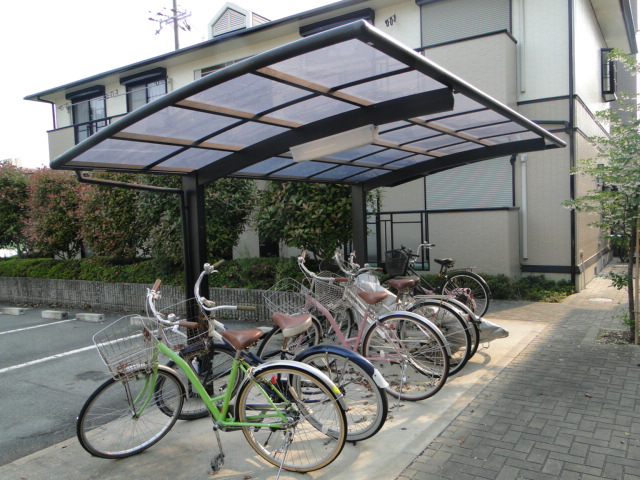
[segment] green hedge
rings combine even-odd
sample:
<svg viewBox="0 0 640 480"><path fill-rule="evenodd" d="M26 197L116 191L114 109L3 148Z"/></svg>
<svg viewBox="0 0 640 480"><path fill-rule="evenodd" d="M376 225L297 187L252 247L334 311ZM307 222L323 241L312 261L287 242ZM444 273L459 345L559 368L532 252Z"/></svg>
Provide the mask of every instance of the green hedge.
<svg viewBox="0 0 640 480"><path fill-rule="evenodd" d="M160 264L153 260L145 260L132 263L126 263L96 258L74 260L26 259L9 258L0 260L0 276L84 280L112 282L152 284L156 278L161 278L166 285L183 285L183 273L180 269ZM268 289L278 281L287 278L303 279L295 258L247 258L227 261L219 267L219 274L209 276L209 286L214 287ZM516 280L504 275L482 275L489 285L493 299L553 302L558 302L575 291L571 282L565 280L555 281L549 280L542 276L527 276ZM309 260L308 267L313 271L319 271L321 267ZM437 282L436 276L427 274L425 278L431 283Z"/></svg>
<svg viewBox="0 0 640 480"><path fill-rule="evenodd" d="M165 284L181 286L184 282L182 269L162 264L153 260L146 260L128 263L118 262L112 260L96 258L72 260L40 259L25 259L9 258L0 260L0 276L11 277L24 277L130 283L152 284L159 277ZM227 261L219 267L219 274L209 276L209 286L216 287L266 289L282 278L293 277L300 279L301 273L295 259L271 258L251 258Z"/></svg>

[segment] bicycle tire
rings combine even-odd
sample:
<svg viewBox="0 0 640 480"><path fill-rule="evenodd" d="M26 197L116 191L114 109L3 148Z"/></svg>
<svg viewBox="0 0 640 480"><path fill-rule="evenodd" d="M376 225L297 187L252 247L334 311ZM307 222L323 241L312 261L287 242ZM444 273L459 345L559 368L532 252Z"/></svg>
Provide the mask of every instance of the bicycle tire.
<svg viewBox="0 0 640 480"><path fill-rule="evenodd" d="M85 450L94 456L110 459L123 458L142 452L156 443L165 436L177 421L184 397L184 389L175 372L159 366L156 379L165 383L164 393L161 397L156 393L152 372L144 371L129 375L126 379L118 380L111 378L98 387L84 404L77 419L76 432L80 443ZM141 407L148 400L150 401L136 418L131 412ZM147 391L153 392L148 395Z"/></svg>
<svg viewBox="0 0 640 480"><path fill-rule="evenodd" d="M424 321L400 313L387 315L378 320L367 330L362 345L362 354L377 367L389 385L387 392L397 398L412 401L423 400L436 394L444 385L447 379L449 370L449 356L444 343L436 331Z"/></svg>
<svg viewBox="0 0 640 480"><path fill-rule="evenodd" d="M320 322L314 317L312 317L312 326L304 332L294 337L289 338L287 346L287 356L295 356L295 354L309 347L320 344L322 337L322 330ZM273 359L280 359L284 340L281 329L275 326L264 336L259 345L255 355L266 361Z"/></svg>
<svg viewBox="0 0 640 480"><path fill-rule="evenodd" d="M480 333L478 325L474 322L469 322L470 327L469 331L471 335L471 339L472 349L471 348L470 358L476 354L479 347L480 339Z"/></svg>
<svg viewBox="0 0 640 480"><path fill-rule="evenodd" d="M228 385L228 379L235 356L235 350L223 344L215 343L210 346L208 350L190 356L186 362L192 365L193 359L197 359L199 366L199 370L196 374L210 396L222 396ZM182 369L178 368L174 361L170 360L164 365L175 370L185 389L185 397L178 419L183 420L193 420L209 416L210 412L203 399L195 389ZM242 377L238 377L235 382L234 391L241 382ZM159 381L157 388L163 386ZM238 369L238 376L243 373Z"/></svg>
<svg viewBox="0 0 640 480"><path fill-rule="evenodd" d="M348 408L346 414L348 431L347 436L347 441L353 442L365 440L376 434L382 427L386 421L388 413L388 402L386 391L378 385L373 377L374 367L370 362L357 353L342 347L331 345L320 345L299 353L294 359L317 368L334 382L344 397Z"/></svg>
<svg viewBox="0 0 640 480"><path fill-rule="evenodd" d="M268 365L255 371L255 375L243 383L238 393L236 405L237 421L245 423L255 423L255 426L242 426L243 434L253 449L268 462L289 471L308 472L322 468L334 461L343 449L347 433L346 417L336 395L322 378L299 366ZM288 423L280 427L262 427L258 425L267 416L272 418L271 422L281 422L271 402L276 404L278 410L286 415Z"/></svg>
<svg viewBox="0 0 640 480"><path fill-rule="evenodd" d="M450 350L449 367L449 375L453 375L459 372L466 364L470 358L473 346L471 340L470 325L464 318L462 312L446 301L434 299L422 299L406 310L420 315L429 320L438 327L448 342Z"/></svg>
<svg viewBox="0 0 640 480"><path fill-rule="evenodd" d="M479 275L472 272L462 271L456 271L447 274L447 280L442 286L442 293L446 295L451 295L455 298L464 303L478 316L484 316L488 310L491 296L489 287L485 280ZM455 291L461 288L469 288L471 291L471 300L464 295L460 296Z"/></svg>

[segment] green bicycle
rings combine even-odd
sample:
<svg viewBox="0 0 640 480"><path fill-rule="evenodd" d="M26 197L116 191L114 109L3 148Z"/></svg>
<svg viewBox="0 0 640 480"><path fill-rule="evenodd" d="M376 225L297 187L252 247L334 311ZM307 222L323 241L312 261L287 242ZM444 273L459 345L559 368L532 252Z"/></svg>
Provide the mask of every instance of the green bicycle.
<svg viewBox="0 0 640 480"><path fill-rule="evenodd" d="M235 406L230 403L236 389L225 389L221 395L209 394L189 365L171 347L171 336L180 334L181 330L197 328L199 324L157 312L154 302L159 296L160 280L148 292L147 298L152 317L127 316L94 335L97 348L112 377L101 385L87 400L77 419L77 436L83 448L93 455L105 458L123 458L139 453L155 444L169 432L180 414L186 390L176 371L158 363L159 354L164 354L180 368L194 390L200 395L210 412L220 451L210 462L214 473L222 467L224 456L218 431L241 430L251 447L268 462L282 469L299 472L310 472L324 467L336 459L345 444L347 429L344 400L335 384L324 374L310 365L288 360L274 361L253 368L242 359L241 352L264 334L260 329L224 332L224 338L238 350L228 376L232 386L237 378L244 379L235 396ZM220 334L209 328L210 335L216 339Z"/></svg>

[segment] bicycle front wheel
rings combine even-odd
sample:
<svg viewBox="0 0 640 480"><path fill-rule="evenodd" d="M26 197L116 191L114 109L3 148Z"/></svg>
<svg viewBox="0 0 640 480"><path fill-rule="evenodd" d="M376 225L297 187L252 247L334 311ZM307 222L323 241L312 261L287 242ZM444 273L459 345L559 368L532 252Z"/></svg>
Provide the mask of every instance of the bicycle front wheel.
<svg viewBox="0 0 640 480"><path fill-rule="evenodd" d="M448 278L443 287L442 293L445 295L450 295L465 304L478 316L484 316L488 310L491 294L489 287L482 277L472 272L462 271L448 273Z"/></svg>
<svg viewBox="0 0 640 480"><path fill-rule="evenodd" d="M435 330L424 320L399 313L385 316L372 325L367 332L362 344L363 355L377 367L389 385L388 391L391 395L405 400L416 401L430 397L437 393L445 384L449 371L449 356L443 341Z"/></svg>
<svg viewBox="0 0 640 480"><path fill-rule="evenodd" d="M459 372L466 364L471 356L472 348L470 325L464 318L462 312L444 301L432 299L421 300L411 306L408 310L414 313L418 314L432 322L441 331L449 345L451 354L449 361L449 374L452 375Z"/></svg>
<svg viewBox="0 0 640 480"><path fill-rule="evenodd" d="M348 431L347 436L347 441L361 441L369 438L377 433L385 423L388 412L388 401L386 392L377 385L372 375L367 370L374 371L374 367L360 355L344 348L333 346L326 347L318 346L323 351L318 351L308 354L304 352L294 359L313 366L330 378L336 385L344 396L348 408L346 414ZM357 356L358 361L353 357Z"/></svg>
<svg viewBox="0 0 640 480"><path fill-rule="evenodd" d="M182 408L183 396L183 387L176 375L171 371L159 369L156 377L153 373L142 372L122 380L110 379L103 383L89 398L81 410L77 422L77 436L83 448L94 456L111 459L127 457L139 453L157 443L174 425ZM158 382L163 382L162 395L158 395L156 388Z"/></svg>
<svg viewBox="0 0 640 480"><path fill-rule="evenodd" d="M242 427L243 434L253 449L264 459L274 465L290 471L309 472L322 468L335 460L342 450L346 439L347 430L345 413L339 403L336 395L322 379L304 369L290 366L273 365L258 370L254 377L245 381L238 394L236 406L236 415L239 422L254 424Z"/></svg>

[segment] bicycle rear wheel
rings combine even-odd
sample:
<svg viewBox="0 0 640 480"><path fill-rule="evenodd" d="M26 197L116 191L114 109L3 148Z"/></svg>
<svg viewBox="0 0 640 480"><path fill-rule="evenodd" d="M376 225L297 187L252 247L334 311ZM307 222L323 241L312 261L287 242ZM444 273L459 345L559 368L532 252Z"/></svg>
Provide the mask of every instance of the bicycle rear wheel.
<svg viewBox="0 0 640 480"><path fill-rule="evenodd" d="M119 380L112 378L103 383L89 398L81 410L77 420L77 436L83 448L94 456L111 459L127 457L139 453L157 443L174 426L182 406L184 389L176 375L171 371L159 367L156 377L151 373L144 371L131 375L125 379ZM158 395L155 387L158 382L163 382L162 395Z"/></svg>
<svg viewBox="0 0 640 480"><path fill-rule="evenodd" d="M388 392L393 396L406 400L415 401L430 397L437 393L445 384L449 371L449 356L443 341L433 328L423 320L399 313L385 316L372 325L365 335L362 345L362 354L374 364L389 384Z"/></svg>
<svg viewBox="0 0 640 480"><path fill-rule="evenodd" d="M224 344L212 344L209 349L203 353L191 356L186 361L193 367L198 366L197 376L210 396L222 396L228 387L229 376L234 359L235 351ZM208 416L210 412L203 399L195 389L184 372L170 359L165 366L175 370L186 388L185 396L181 412L177 418L181 420L192 420ZM158 381L157 385L161 395L165 395L162 391L163 383ZM234 387L236 388L241 382L242 378L237 378ZM242 374L239 369L238 375Z"/></svg>
<svg viewBox="0 0 640 480"><path fill-rule="evenodd" d="M452 375L459 372L466 364L471 356L472 346L469 323L463 318L463 314L453 306L441 300L421 299L407 310L422 316L435 324L442 333L448 342L451 353L449 361L449 374Z"/></svg>
<svg viewBox="0 0 640 480"><path fill-rule="evenodd" d="M379 388L370 372L375 372L374 367L363 357L356 353L341 347L320 345L307 354L308 350L295 357L295 361L300 361L316 368L329 377L336 385L344 396L348 409L346 413L348 431L347 436L347 441L361 441L369 438L377 433L385 423L388 412L388 401L385 389Z"/></svg>
<svg viewBox="0 0 640 480"><path fill-rule="evenodd" d="M248 380L241 386L237 397L236 410L237 421L256 424L242 427L243 434L253 449L264 459L274 465L290 471L309 472L322 468L335 460L342 450L346 439L347 430L345 413L339 403L335 394L322 379L304 369L291 366L273 365L258 370L253 378ZM272 426L262 426L271 421Z"/></svg>
<svg viewBox="0 0 640 480"><path fill-rule="evenodd" d="M462 271L448 273L448 278L442 288L443 295L450 295L465 304L478 316L483 316L488 311L491 294L489 287L482 277L472 272Z"/></svg>

